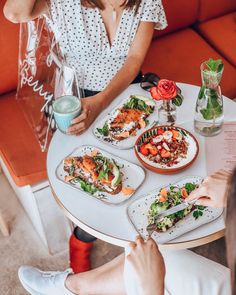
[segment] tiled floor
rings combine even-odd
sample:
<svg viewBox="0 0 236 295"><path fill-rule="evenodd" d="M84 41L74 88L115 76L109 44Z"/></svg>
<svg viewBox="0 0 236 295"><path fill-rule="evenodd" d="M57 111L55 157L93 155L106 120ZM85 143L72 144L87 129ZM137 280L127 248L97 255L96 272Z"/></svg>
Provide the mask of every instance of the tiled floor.
<svg viewBox="0 0 236 295"><path fill-rule="evenodd" d="M21 264L27 264L39 267L45 270L62 270L68 267L68 257L67 252L59 254L61 255L50 256L35 232L29 220L4 176L1 173L0 178L0 205L1 211L11 228L11 237L5 238L0 234L0 263L1 267L0 282L0 295L25 295L27 294L20 285L17 275L17 270ZM121 248L111 245L101 241L96 241L95 244L92 255L92 264L94 268L110 260L122 252ZM193 250L194 251L218 262L225 264L224 245L224 240L222 239L218 241Z"/></svg>
<svg viewBox="0 0 236 295"><path fill-rule="evenodd" d="M38 237L23 209L3 174L0 174L0 209L5 219L10 226L11 229L11 233L10 237L4 238L0 232L0 263L1 267L0 282L0 295L26 295L27 293L21 286L17 276L17 270L20 265L27 264L32 265L47 270L63 270L68 267L68 255L67 251L58 255L53 256L49 255L44 245ZM92 266L96 267L109 261L122 252L121 248L100 241L96 241L94 247L92 255Z"/></svg>

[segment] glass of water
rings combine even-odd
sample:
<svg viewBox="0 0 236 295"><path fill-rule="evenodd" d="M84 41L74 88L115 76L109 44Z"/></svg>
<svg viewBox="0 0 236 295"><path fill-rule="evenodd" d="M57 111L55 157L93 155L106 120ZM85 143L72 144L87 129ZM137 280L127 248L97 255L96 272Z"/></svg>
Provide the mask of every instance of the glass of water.
<svg viewBox="0 0 236 295"><path fill-rule="evenodd" d="M220 83L222 77L223 69L223 65L220 60L216 61L211 60L210 67L209 65L209 61L204 62L201 66L202 87L200 89L196 105L195 113L194 124L195 131L199 133L204 136L212 136L217 135L221 131L224 119L223 110L223 100L221 92Z"/></svg>

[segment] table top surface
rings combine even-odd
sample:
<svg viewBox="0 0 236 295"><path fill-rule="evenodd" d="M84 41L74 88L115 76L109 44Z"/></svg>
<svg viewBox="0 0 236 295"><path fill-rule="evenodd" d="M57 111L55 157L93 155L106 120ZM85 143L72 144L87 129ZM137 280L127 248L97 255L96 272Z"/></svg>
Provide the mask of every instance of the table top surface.
<svg viewBox="0 0 236 295"><path fill-rule="evenodd" d="M177 174L171 175L162 175L156 174L146 169L146 176L142 185L136 192L129 201L121 205L113 206L104 203L83 193L78 190L63 183L56 177L55 170L59 163L78 146L88 144L105 150L113 154L139 165L140 164L136 157L133 149L127 150L119 150L98 140L92 133L92 127L84 133L78 137L74 136L65 135L58 131L54 135L49 148L47 159L47 169L49 181L55 198L58 203L67 217L83 229L98 238L106 241L110 243L125 247L129 241L133 241L138 234L129 220L127 214L127 206L136 199L154 189L177 181L182 178L189 176L206 177L205 138L194 133L193 128L193 122L195 105L199 90L199 87L187 84L178 83L185 98L182 106L177 109L177 120L176 125L184 127L195 135L199 143L200 151L198 158L189 168ZM224 220L223 215L212 222L181 236L162 246L166 248L189 248L201 245L222 237L224 233ZM131 94L137 93L142 94L147 96L147 92L141 89L138 84L133 84L126 89L121 95L117 97L109 107L101 115L101 117L116 106L120 101ZM236 103L224 97L224 107L225 121L236 121Z"/></svg>

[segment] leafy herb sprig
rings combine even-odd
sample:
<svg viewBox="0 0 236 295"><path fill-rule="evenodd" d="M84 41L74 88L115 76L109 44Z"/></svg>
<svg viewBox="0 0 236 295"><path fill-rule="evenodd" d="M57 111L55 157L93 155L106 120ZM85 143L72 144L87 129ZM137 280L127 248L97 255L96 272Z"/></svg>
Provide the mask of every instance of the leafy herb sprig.
<svg viewBox="0 0 236 295"><path fill-rule="evenodd" d="M128 102L126 103L125 103L123 107L126 109L137 109L145 112L150 114L153 113L154 109L154 107L149 106L145 103L146 102L142 100L137 98L136 97L131 95L131 96Z"/></svg>
<svg viewBox="0 0 236 295"><path fill-rule="evenodd" d="M224 64L223 64L221 59L214 60L211 58L203 64L205 64L205 69L202 69L202 76L204 85L202 85L198 95L198 99L201 100L205 97L207 99L207 103L206 107L201 109L200 112L205 120L214 120L221 116L223 112L223 106L221 102L219 101L218 86L219 83L221 78L221 73L224 67Z"/></svg>
<svg viewBox="0 0 236 295"><path fill-rule="evenodd" d="M86 181L79 178L80 177L76 177L70 182L73 184L79 183L81 187L82 190L91 194L93 194L99 190L91 184L87 182Z"/></svg>
<svg viewBox="0 0 236 295"><path fill-rule="evenodd" d="M217 72L217 73L221 72L224 67L224 64L223 64L221 59L213 60L211 57L206 63L207 68L208 66L209 71L213 72Z"/></svg>
<svg viewBox="0 0 236 295"><path fill-rule="evenodd" d="M197 207L195 211L193 213L194 218L197 219L201 216L203 215L203 211L204 211L206 207L204 206L195 206Z"/></svg>
<svg viewBox="0 0 236 295"><path fill-rule="evenodd" d="M106 121L104 125L102 128L97 128L98 133L104 136L108 136L109 132L109 129L108 124Z"/></svg>

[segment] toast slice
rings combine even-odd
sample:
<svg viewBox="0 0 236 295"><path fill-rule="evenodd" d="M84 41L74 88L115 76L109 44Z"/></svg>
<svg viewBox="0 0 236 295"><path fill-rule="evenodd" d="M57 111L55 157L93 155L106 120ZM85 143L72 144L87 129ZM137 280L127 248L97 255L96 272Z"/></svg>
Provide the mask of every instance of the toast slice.
<svg viewBox="0 0 236 295"><path fill-rule="evenodd" d="M86 155L79 157L71 157L64 160L64 169L69 175L65 176L65 181L69 182L74 183L82 181L87 185L91 185L93 187L92 191L95 188L101 192L105 192L114 195L118 194L122 189L122 183L121 174L117 165L113 162L106 158L101 155L98 156L101 158L96 158L90 155ZM105 174L104 169L105 164L107 172Z"/></svg>
<svg viewBox="0 0 236 295"><path fill-rule="evenodd" d="M138 130L147 126L147 119L151 113L153 113L155 106L155 102L148 98L140 95L131 95L128 101L122 106L114 111L110 118L104 124L103 128L97 128L97 131L101 134L106 137L108 136L112 139L119 141L125 140L131 136L135 136L137 131Z"/></svg>

